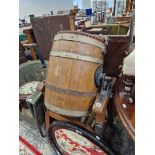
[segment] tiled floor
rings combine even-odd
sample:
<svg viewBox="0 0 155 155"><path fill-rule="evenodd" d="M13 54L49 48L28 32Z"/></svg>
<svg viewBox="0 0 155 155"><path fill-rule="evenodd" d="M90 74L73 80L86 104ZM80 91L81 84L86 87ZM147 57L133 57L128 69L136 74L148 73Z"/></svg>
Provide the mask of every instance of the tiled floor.
<svg viewBox="0 0 155 155"><path fill-rule="evenodd" d="M43 138L41 137L39 132L35 126L32 118L28 117L29 116L20 115L19 126L19 132L20 136L21 136L37 149L38 151L44 155L56 155L56 154L49 143L48 142L47 137ZM42 130L44 135L46 134L44 126L42 126Z"/></svg>

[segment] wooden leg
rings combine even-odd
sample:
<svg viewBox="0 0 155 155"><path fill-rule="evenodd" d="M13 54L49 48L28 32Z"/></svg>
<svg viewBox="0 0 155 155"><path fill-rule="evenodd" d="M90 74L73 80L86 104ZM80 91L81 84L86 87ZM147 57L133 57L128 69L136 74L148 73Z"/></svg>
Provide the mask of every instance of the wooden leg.
<svg viewBox="0 0 155 155"><path fill-rule="evenodd" d="M49 112L48 109L45 113L45 122L46 126L45 124L46 130L49 128L50 121L49 123L50 120L49 119Z"/></svg>
<svg viewBox="0 0 155 155"><path fill-rule="evenodd" d="M71 117L64 116L53 112L52 111L48 111L48 113L47 111L45 115L46 127L46 131L48 129L50 121L49 123L49 120L50 116L52 119L53 121L53 119L59 121L63 121L61 120L66 121L73 122L89 130L93 132L92 128L90 126L86 126L88 125L82 123L78 120L76 120Z"/></svg>
<svg viewBox="0 0 155 155"><path fill-rule="evenodd" d="M37 107L37 103L33 106L35 119L35 124L38 129L40 133L41 137L44 137L43 132L42 134L41 126L39 122L38 117Z"/></svg>

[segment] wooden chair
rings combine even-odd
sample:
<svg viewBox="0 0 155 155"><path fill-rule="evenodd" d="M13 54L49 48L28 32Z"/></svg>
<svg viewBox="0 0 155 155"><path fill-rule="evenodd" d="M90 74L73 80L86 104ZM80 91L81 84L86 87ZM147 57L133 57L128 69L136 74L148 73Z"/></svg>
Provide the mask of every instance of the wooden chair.
<svg viewBox="0 0 155 155"><path fill-rule="evenodd" d="M44 108L43 105L44 105L42 101L43 95L43 93L37 90L30 94L25 95L23 94L19 94L19 107L21 112L22 110L22 108L29 108L30 111L33 117L35 124L36 127L38 128L41 135L42 137L43 135L41 131L41 124L42 124L44 120L42 118L44 117L44 113L39 119L39 114L37 108L40 107L39 109L43 109ZM29 61L20 65L19 70L19 85L20 87L30 82L35 81L40 81L40 82L44 80L45 78L46 69L45 68L41 69L41 64L39 60L35 60L33 61Z"/></svg>

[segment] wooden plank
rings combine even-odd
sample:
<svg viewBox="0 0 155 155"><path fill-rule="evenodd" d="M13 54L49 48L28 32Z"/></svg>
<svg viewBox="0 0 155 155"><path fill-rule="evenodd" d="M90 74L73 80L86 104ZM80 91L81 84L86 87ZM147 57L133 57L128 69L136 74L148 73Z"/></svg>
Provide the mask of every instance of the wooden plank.
<svg viewBox="0 0 155 155"><path fill-rule="evenodd" d="M48 16L42 17L44 16L38 17L36 17L31 20L32 27L33 29L37 44L45 60L48 60L49 58L49 54L51 50L53 42L54 37L57 32L61 30L70 30L70 20L68 15L59 15L55 16Z"/></svg>
<svg viewBox="0 0 155 155"><path fill-rule="evenodd" d="M57 120L62 121L67 121L72 122L81 126L93 132L95 131L89 126L85 126L87 125L81 123L80 120L74 119L74 118L61 115L54 113L55 112L48 111L49 118L50 117L51 117ZM46 127L50 127L49 126L47 123ZM47 122L48 123L48 119Z"/></svg>

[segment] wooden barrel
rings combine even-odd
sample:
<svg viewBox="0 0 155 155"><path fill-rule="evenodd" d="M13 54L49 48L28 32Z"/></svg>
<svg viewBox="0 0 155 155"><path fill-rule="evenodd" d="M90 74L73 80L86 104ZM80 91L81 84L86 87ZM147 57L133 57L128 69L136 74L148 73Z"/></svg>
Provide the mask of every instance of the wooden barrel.
<svg viewBox="0 0 155 155"><path fill-rule="evenodd" d="M86 115L96 96L97 89L94 83L94 74L96 70L99 65L103 64L103 57L105 49L104 39L94 35L88 34L82 32L70 31L61 31L55 35L54 41L50 55L49 61L46 78L45 97L45 104L47 108L52 111L63 115L79 117Z"/></svg>

